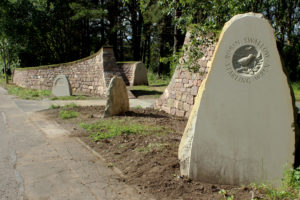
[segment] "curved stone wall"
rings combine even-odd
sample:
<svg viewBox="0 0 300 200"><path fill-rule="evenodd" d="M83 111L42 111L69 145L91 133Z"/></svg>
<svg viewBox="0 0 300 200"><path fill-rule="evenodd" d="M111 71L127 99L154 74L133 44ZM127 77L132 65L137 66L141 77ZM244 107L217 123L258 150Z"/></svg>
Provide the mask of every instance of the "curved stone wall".
<svg viewBox="0 0 300 200"><path fill-rule="evenodd" d="M109 47L102 47L98 52L93 55L83 59L76 61L67 63L52 65L35 67L23 68L15 68L13 75L13 83L19 86L27 88L51 90L53 82L58 75L66 75L70 83L72 94L85 94L99 96L105 96L111 79L114 75L121 76L124 80L125 73L121 67L117 65L114 55L113 49ZM128 77L133 77L135 76L129 73L134 73L134 70L130 70L127 74ZM129 95L132 99L134 96L129 92ZM127 82L129 86L129 81L127 81Z"/></svg>
<svg viewBox="0 0 300 200"><path fill-rule="evenodd" d="M117 63L120 68L121 68L123 80L125 81L126 85L131 85L129 86L138 85L148 85L147 72L147 70L145 66L142 62L138 62L138 61L136 62L119 62Z"/></svg>
<svg viewBox="0 0 300 200"><path fill-rule="evenodd" d="M172 115L174 115L188 118L194 103L195 98L198 92L198 90L208 71L215 47L215 44L213 44L208 47L202 47L204 56L196 62L199 64L199 72L195 73L191 73L184 67L182 63L182 59L176 69L168 86L165 90L162 96L156 101L155 106L156 109L162 110ZM190 35L189 31L186 35L184 44L188 45L190 41ZM183 58L187 58L187 55L184 55Z"/></svg>

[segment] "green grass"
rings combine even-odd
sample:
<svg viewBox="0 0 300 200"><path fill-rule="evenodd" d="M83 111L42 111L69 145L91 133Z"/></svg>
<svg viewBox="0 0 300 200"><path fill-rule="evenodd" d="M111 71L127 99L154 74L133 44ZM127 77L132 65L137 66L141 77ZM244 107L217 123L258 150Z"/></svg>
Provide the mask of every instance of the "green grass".
<svg viewBox="0 0 300 200"><path fill-rule="evenodd" d="M295 95L296 100L299 101L300 101L300 81L292 83L292 87Z"/></svg>
<svg viewBox="0 0 300 200"><path fill-rule="evenodd" d="M149 85L152 86L168 86L169 83L171 79L172 78L166 75L161 75L161 77L160 77L156 74L150 71L149 70L147 74Z"/></svg>
<svg viewBox="0 0 300 200"><path fill-rule="evenodd" d="M33 100L38 100L50 97L51 93L51 91L47 90L38 90L26 88L22 88L18 86L11 84L5 84L5 81L1 76L0 81L0 85L6 89L7 89L8 93L22 99ZM11 80L11 78L8 79Z"/></svg>
<svg viewBox="0 0 300 200"><path fill-rule="evenodd" d="M58 105L51 104L49 108L49 109L53 110L54 109L58 109L62 106Z"/></svg>
<svg viewBox="0 0 300 200"><path fill-rule="evenodd" d="M55 97L51 97L50 100L87 100L88 98L88 97L81 95L77 95L75 96L69 96Z"/></svg>
<svg viewBox="0 0 300 200"><path fill-rule="evenodd" d="M65 119L75 118L79 116L81 114L79 113L74 111L68 110L61 110L59 113L60 118Z"/></svg>
<svg viewBox="0 0 300 200"><path fill-rule="evenodd" d="M300 199L300 167L299 167L295 169L286 170L284 174L284 177L282 181L281 187L277 188L275 188L269 185L264 184L258 185L253 184L252 187L253 187L260 191L260 193L264 194L265 196L264 200L280 200L285 199L283 200L296 199Z"/></svg>
<svg viewBox="0 0 300 200"><path fill-rule="evenodd" d="M74 103L69 103L71 104L68 104L62 107L65 109L73 109L79 107L78 105Z"/></svg>
<svg viewBox="0 0 300 200"><path fill-rule="evenodd" d="M94 141L98 141L102 139L114 138L120 135L142 134L147 134L160 133L167 132L162 127L156 126L149 126L140 124L132 120L128 119L104 119L102 120L91 124L81 123L80 126L81 127L90 133L90 137L93 138Z"/></svg>

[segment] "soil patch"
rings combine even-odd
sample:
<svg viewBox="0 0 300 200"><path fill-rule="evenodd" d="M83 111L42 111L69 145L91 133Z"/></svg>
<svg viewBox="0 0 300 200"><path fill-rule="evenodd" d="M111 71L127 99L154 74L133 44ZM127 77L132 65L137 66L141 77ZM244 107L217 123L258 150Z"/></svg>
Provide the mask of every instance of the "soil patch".
<svg viewBox="0 0 300 200"><path fill-rule="evenodd" d="M254 198L259 199L263 196L257 191L250 187L238 187L226 185L210 184L192 180L180 176L180 168L177 156L179 143L187 121L183 118L175 117L169 115L163 112L151 109L133 109L122 116L115 116L108 119L102 119L104 111L104 106L91 106L87 107L83 107L67 108L80 113L80 117L69 119L61 119L58 112L64 108L41 111L46 115L48 119L55 121L67 130L71 131L71 137L78 137L106 159L108 166L114 166L120 169L124 176L123 181L140 189L144 193L152 194L156 199L174 200L172 199L198 199L202 200L215 199L229 199L232 194L235 200L239 199L244 200ZM119 121L125 125L134 124L139 124L148 127L158 127L154 129L149 128L148 134L139 133L133 135L131 131L116 136L112 138L106 138L96 141L91 137L89 132L79 126L80 123L91 124L101 121L108 120Z"/></svg>

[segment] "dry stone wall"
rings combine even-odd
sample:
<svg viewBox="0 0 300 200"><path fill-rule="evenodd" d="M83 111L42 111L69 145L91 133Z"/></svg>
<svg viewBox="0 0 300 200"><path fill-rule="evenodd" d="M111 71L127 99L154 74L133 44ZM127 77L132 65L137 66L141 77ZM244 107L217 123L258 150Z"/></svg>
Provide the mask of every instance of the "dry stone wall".
<svg viewBox="0 0 300 200"><path fill-rule="evenodd" d="M145 66L142 62L140 62L136 61L138 62L121 62L117 63L119 67L121 70L122 74L121 74L123 79L127 86L128 85L132 86L135 85L148 85L147 72L147 70Z"/></svg>
<svg viewBox="0 0 300 200"><path fill-rule="evenodd" d="M202 49L204 54L202 58L197 61L199 68L199 72L195 73L192 73L187 69L183 66L183 59L188 57L184 55L176 69L170 82L168 86L165 90L162 96L156 101L155 108L162 110L172 115L183 117L188 117L194 104L195 99L199 88L202 82L206 76L208 71L215 47L215 44L213 44L208 47L203 47ZM190 41L190 35L189 31L186 35L184 44L188 45Z"/></svg>
<svg viewBox="0 0 300 200"><path fill-rule="evenodd" d="M109 47L103 47L95 54L86 58L73 62L53 65L25 68L18 68L14 70L13 77L13 83L19 86L27 88L36 89L40 89L51 90L53 83L55 79L58 75L65 75L68 79L70 83L72 94L85 94L99 96L105 96L111 79L114 76L119 76L128 79L125 77L133 77L133 75L130 75L131 71L126 72L126 76L124 75L123 68L117 65L114 55L113 49ZM130 98L134 98L130 91L128 91ZM129 81L124 80L124 81L129 85Z"/></svg>

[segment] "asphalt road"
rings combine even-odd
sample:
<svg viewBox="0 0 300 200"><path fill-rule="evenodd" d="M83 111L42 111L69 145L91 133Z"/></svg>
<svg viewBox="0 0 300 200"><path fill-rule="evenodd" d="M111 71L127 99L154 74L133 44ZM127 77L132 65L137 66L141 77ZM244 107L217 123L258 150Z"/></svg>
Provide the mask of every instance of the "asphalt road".
<svg viewBox="0 0 300 200"><path fill-rule="evenodd" d="M51 103L46 101L42 102L29 101L19 100L11 96L7 95L5 90L0 87L0 191L0 200L69 200L86 200L137 199L150 199L139 192L134 188L126 184L120 176L107 166L107 164L97 157L80 143L76 138L68 137L68 132L60 128L55 124L49 122L40 115L32 112L41 109L48 108Z"/></svg>

